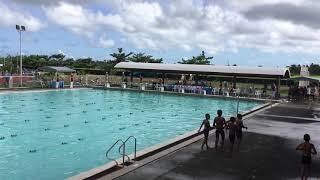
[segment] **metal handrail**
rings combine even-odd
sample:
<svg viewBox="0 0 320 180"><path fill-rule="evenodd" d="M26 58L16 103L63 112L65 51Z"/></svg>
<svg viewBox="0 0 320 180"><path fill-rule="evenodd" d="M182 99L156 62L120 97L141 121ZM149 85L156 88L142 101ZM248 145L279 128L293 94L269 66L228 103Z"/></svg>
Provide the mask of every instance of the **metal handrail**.
<svg viewBox="0 0 320 180"><path fill-rule="evenodd" d="M123 153L122 156L123 166L124 166L125 157L124 159L125 150L125 144L123 140L119 139L107 150L106 155L106 157L110 160L115 161L118 166L118 162L114 159L108 157L108 153L112 150L114 146L120 142L122 143L120 147L124 147L122 149ZM119 147L119 151L120 153L120 149Z"/></svg>
<svg viewBox="0 0 320 180"><path fill-rule="evenodd" d="M132 137L134 140L134 146L135 144L134 153L134 159L136 159L137 145L137 141L136 137L132 136L129 136L119 148L118 150L121 155L123 156L127 156L130 161L129 155L128 157L126 154L121 154L121 151L120 150L122 146L124 146L124 148L128 140L130 140ZM122 152L125 153L125 151Z"/></svg>
<svg viewBox="0 0 320 180"><path fill-rule="evenodd" d="M237 108L236 111L238 115L239 112L239 106L240 96L237 96Z"/></svg>

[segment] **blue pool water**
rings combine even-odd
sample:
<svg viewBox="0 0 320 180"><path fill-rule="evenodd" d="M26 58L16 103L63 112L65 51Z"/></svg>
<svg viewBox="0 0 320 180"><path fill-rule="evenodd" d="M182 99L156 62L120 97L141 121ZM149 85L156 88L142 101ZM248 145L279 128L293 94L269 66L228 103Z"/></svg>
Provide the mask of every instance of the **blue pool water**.
<svg viewBox="0 0 320 180"><path fill-rule="evenodd" d="M151 146L198 128L205 113L210 113L213 117L217 109L224 109L224 116L235 115L237 101L208 98L190 97L160 94L116 91L108 91L88 89L80 90L69 90L38 92L27 92L0 94L0 153L0 179L28 179L32 180L39 179L64 179L108 162L105 156L106 151L119 137L124 139L130 135L136 136L138 140L138 150ZM240 111L248 110L261 103L256 102L240 101Z"/></svg>

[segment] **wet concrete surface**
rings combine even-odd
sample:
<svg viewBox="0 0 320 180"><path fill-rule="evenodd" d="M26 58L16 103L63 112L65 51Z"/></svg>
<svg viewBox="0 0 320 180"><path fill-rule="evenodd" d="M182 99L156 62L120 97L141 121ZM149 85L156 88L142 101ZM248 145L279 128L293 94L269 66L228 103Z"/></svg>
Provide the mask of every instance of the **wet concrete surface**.
<svg viewBox="0 0 320 180"><path fill-rule="evenodd" d="M297 117L278 116L271 116L271 117L267 115L263 114L258 114L260 115L256 115L256 118L269 120L272 121L286 122L291 123L301 124L305 124L320 123L320 120L314 120L316 119L312 120L311 118L305 119Z"/></svg>
<svg viewBox="0 0 320 180"><path fill-rule="evenodd" d="M249 131L244 131L244 138L240 148L239 152L236 151L232 153L229 150L230 144L226 135L225 152L216 151L212 149L202 151L200 147L202 142L199 141L131 172L116 179L119 180L150 180L154 179L169 180L173 179L182 180L197 179L201 180L214 179L238 180L259 179L265 180L290 179L298 179L300 166L301 154L295 150L296 145L302 142L302 135L308 132L311 136L311 142L320 150L320 124L315 117L312 122L309 118L313 118L312 113L320 106L314 103L310 109L310 105L299 105L299 107L292 104L283 104L261 112L246 120L245 124L249 127ZM319 155L313 156L313 162L311 172L311 179L320 179L320 160ZM212 134L209 138L210 146L214 146L215 137ZM263 114L274 115L279 115L282 119L266 116ZM296 118L287 118L281 116L294 116ZM304 120L303 118L308 118L308 120Z"/></svg>
<svg viewBox="0 0 320 180"><path fill-rule="evenodd" d="M315 118L314 115L314 114L318 114L320 110L320 109L317 108L320 108L319 104L309 102L307 103L291 103L281 104L275 108L272 108L265 111L264 114L269 114L273 115L286 116L303 117L308 118Z"/></svg>

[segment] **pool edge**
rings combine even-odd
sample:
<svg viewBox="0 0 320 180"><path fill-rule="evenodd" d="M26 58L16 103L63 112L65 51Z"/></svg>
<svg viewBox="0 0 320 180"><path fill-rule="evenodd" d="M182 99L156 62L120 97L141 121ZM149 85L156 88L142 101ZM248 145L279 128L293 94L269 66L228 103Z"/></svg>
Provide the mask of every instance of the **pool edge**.
<svg viewBox="0 0 320 180"><path fill-rule="evenodd" d="M94 88L86 87L78 87L76 88L71 88L73 89L67 88L58 89L46 88L32 88L16 89L0 89L0 94L8 94L21 93L25 93L42 92L46 92L57 91L55 92L62 91L70 91L86 89L92 89Z"/></svg>

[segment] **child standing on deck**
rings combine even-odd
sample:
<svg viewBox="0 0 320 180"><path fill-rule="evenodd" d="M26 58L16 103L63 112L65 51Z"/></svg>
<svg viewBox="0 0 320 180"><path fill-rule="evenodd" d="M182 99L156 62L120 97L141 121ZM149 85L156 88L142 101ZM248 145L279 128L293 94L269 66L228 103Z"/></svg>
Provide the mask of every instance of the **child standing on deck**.
<svg viewBox="0 0 320 180"><path fill-rule="evenodd" d="M203 151L203 146L206 145L206 148L209 149L210 147L208 145L208 139L210 128L210 121L209 123L210 116L209 114L205 114L205 118L202 123L198 131L199 133L202 127L203 126L204 126L203 131L204 136L204 140L202 144L201 148Z"/></svg>
<svg viewBox="0 0 320 180"><path fill-rule="evenodd" d="M310 135L309 134L305 134L304 137L305 142L300 144L296 147L296 150L298 150L302 151L301 170L301 178L302 180L304 179L306 180L308 177L310 172L311 160L311 154L317 154L317 152L314 145L310 143L309 144L310 139Z"/></svg>
<svg viewBox="0 0 320 180"><path fill-rule="evenodd" d="M237 145L237 151L239 151L240 146L242 139L243 134L242 131L243 128L248 129L246 126L245 127L242 120L242 116L241 114L237 114L236 125L236 132L237 142L238 140Z"/></svg>
<svg viewBox="0 0 320 180"><path fill-rule="evenodd" d="M235 117L231 117L229 121L227 123L227 128L229 131L229 138L231 146L230 147L230 151L232 154L234 145L236 134L237 126Z"/></svg>
<svg viewBox="0 0 320 180"><path fill-rule="evenodd" d="M221 136L221 148L222 152L224 150L223 146L224 148L224 143L225 135L224 130L226 122L224 118L223 116L222 118L222 110L218 110L217 113L217 115L219 116L215 117L213 124L213 127L216 128L216 133L215 148L217 152L218 148L219 136Z"/></svg>

